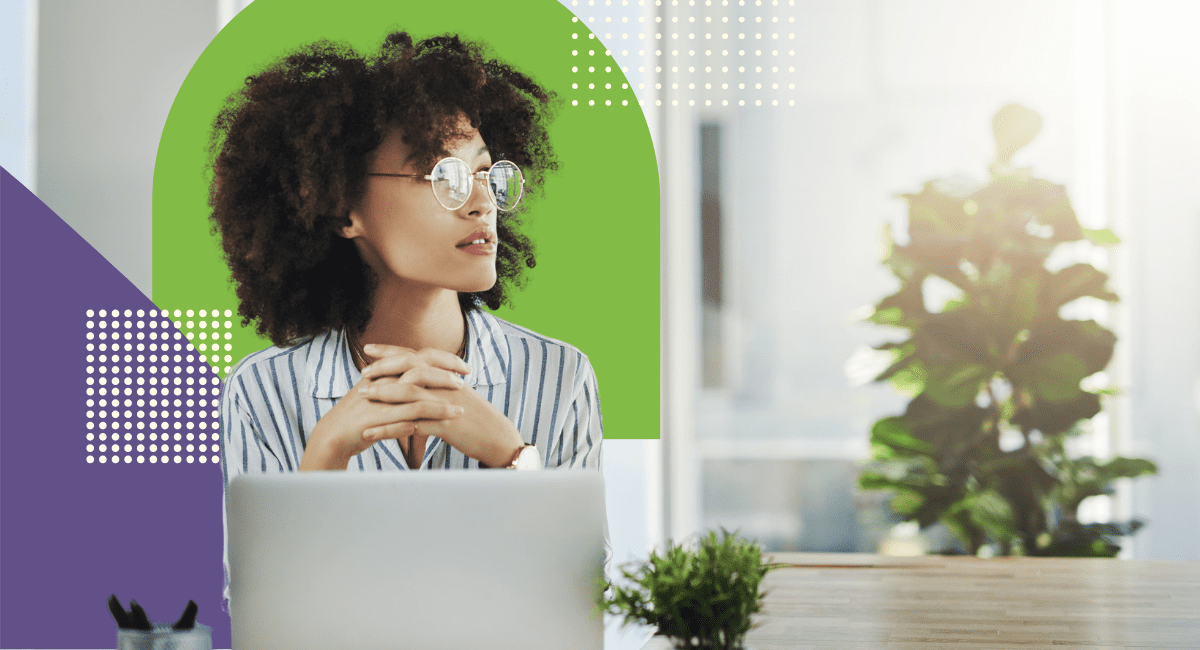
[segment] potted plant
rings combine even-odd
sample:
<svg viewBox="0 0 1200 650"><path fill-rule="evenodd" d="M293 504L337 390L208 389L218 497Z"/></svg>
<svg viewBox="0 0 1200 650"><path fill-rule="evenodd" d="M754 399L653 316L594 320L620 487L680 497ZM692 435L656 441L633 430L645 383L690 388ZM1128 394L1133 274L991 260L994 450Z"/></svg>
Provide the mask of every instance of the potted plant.
<svg viewBox="0 0 1200 650"><path fill-rule="evenodd" d="M720 537L714 531L702 537L694 550L672 544L662 555L652 552L646 562L622 567L622 574L629 585L610 584L608 592L601 597L600 608L610 613L623 616L626 624L637 622L657 626L659 634L670 638L675 648L742 650L746 633L753 627L751 616L761 610L764 596L760 584L764 575L777 566L763 563L761 549L758 544L741 539L722 529Z"/></svg>
<svg viewBox="0 0 1200 650"><path fill-rule="evenodd" d="M1064 188L1011 165L1012 155L1038 134L1042 120L1033 110L1009 104L996 114L993 124L998 153L989 183L977 187L932 180L918 193L904 195L909 205L908 244L897 244L886 229L884 263L900 281L899 290L876 304L869 321L907 331L907 339L878 346L892 364L874 379L889 382L914 397L903 414L876 421L870 434L874 461L859 475L862 488L894 491L892 510L923 527L939 521L958 536L972 555L989 545L997 554L1112 556L1119 550L1118 538L1138 530L1141 521L1083 524L1077 518L1078 505L1087 497L1111 493L1115 480L1156 473L1155 465L1146 459L1073 457L1067 453L1067 440L1083 431L1082 424L1100 412L1105 387L1081 387L1081 380L1105 369L1112 357L1116 336L1095 321L1065 317L1062 307L1081 298L1116 301L1105 273L1088 263L1048 264L1052 253L1062 245L1115 245L1117 239L1110 231L1082 229ZM930 281L954 288L958 294L943 304L927 308L926 284Z"/></svg>

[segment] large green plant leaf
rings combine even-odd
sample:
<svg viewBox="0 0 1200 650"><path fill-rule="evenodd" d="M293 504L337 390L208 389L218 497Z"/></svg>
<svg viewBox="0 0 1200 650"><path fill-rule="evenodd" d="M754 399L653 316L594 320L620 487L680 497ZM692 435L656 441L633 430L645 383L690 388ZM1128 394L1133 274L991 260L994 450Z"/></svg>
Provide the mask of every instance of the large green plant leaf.
<svg viewBox="0 0 1200 650"><path fill-rule="evenodd" d="M1015 383L1038 392L1038 396L1051 401L1060 402L1074 398L1079 391L1078 383L1082 378L1102 370L1111 359L1116 338L1112 333L1092 321L1067 321L1054 316L1040 320L1031 328L1029 338L1020 345L1014 362L1005 368L1005 372Z"/></svg>
<svg viewBox="0 0 1200 650"><path fill-rule="evenodd" d="M901 417L889 417L877 421L871 431L871 442L876 458L907 457L922 455L928 455L933 452L933 447L927 443L912 436L905 418Z"/></svg>
<svg viewBox="0 0 1200 650"><path fill-rule="evenodd" d="M988 489L972 493L948 509L947 514L953 516L959 507L969 513L970 520L994 538L1003 539L1010 539L1018 535L1017 526L1013 511L1008 501L998 491L992 489Z"/></svg>
<svg viewBox="0 0 1200 650"><path fill-rule="evenodd" d="M883 373L888 381L900 392L911 395L917 395L926 389L928 374L923 364L914 356L908 356Z"/></svg>
<svg viewBox="0 0 1200 650"><path fill-rule="evenodd" d="M978 364L959 361L951 361L929 368L924 394L931 400L941 406L949 408L960 408L973 402L981 390L984 383L990 379L993 372L991 368Z"/></svg>
<svg viewBox="0 0 1200 650"><path fill-rule="evenodd" d="M964 362L998 370L999 362L993 342L1005 329L967 309L961 309L928 316L923 327L913 333L913 340L916 344L916 355L930 366L946 363Z"/></svg>
<svg viewBox="0 0 1200 650"><path fill-rule="evenodd" d="M972 402L957 408L949 408L935 401L926 393L922 393L911 401L904 415L910 435L929 445L933 449L929 456L937 473L947 476L960 477L958 481L970 473L971 467L975 462L975 450L981 441L981 428L991 413Z"/></svg>
<svg viewBox="0 0 1200 650"><path fill-rule="evenodd" d="M913 240L929 238L937 234L953 234L960 237L968 230L969 219L964 198L952 196L939 190L937 181L931 181L925 185L919 193L902 195L909 203L909 232Z"/></svg>
<svg viewBox="0 0 1200 650"><path fill-rule="evenodd" d="M1052 230L1040 237L1054 244L1070 241L1077 241L1084 236L1064 186L1042 179L1009 177L999 179L981 190L972 197L982 205L986 203L995 205L1007 215L1015 229L1026 231L1031 229L1027 224L1047 226Z"/></svg>
<svg viewBox="0 0 1200 650"><path fill-rule="evenodd" d="M964 488L959 482L944 486L929 486L921 493L922 499L919 505L909 515L911 519L915 519L922 528L926 527L943 520L947 513L953 513L957 505L963 502L966 493Z"/></svg>
<svg viewBox="0 0 1200 650"><path fill-rule="evenodd" d="M1083 237L1083 233L1064 186L1040 179L1032 179L1027 196L1034 199L1029 207L1036 213L1038 221L1054 228L1053 239L1064 242L1069 241L1077 241Z"/></svg>
<svg viewBox="0 0 1200 650"><path fill-rule="evenodd" d="M1027 432L1037 430L1043 434L1053 436L1068 432L1078 421L1092 418L1101 411L1100 397L1096 394L1080 391L1075 397L1059 402L1054 402L1047 400L1035 400L1029 405L1017 407L1011 419L1012 423Z"/></svg>
<svg viewBox="0 0 1200 650"><path fill-rule="evenodd" d="M1061 403L1076 398L1081 392L1080 383L1084 377L1088 376L1087 365L1075 354L1068 352L1061 352L1049 357L1042 357L1035 360L1029 365L1030 374L1025 377L1026 385L1037 398L1053 403Z"/></svg>
<svg viewBox="0 0 1200 650"><path fill-rule="evenodd" d="M1108 301L1117 301L1117 295L1107 289L1108 275L1088 264L1077 264L1065 268L1050 276L1050 281L1046 283L1046 289L1043 293L1042 300L1047 307L1055 310L1067 303L1082 297L1093 297Z"/></svg>

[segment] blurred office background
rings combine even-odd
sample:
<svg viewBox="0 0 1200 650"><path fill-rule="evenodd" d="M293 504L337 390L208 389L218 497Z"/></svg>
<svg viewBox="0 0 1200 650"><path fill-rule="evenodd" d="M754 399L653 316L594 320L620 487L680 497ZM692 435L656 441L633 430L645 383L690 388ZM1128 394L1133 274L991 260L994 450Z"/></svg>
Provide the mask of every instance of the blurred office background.
<svg viewBox="0 0 1200 650"><path fill-rule="evenodd" d="M869 384L869 347L899 336L860 319L899 284L880 263L882 225L889 224L903 242L907 207L897 194L917 191L931 178L986 180L995 152L990 119L1001 106L1015 102L1036 109L1044 119L1041 133L1013 162L1066 187L1084 228L1112 228L1124 243L1111 251L1076 245L1058 262L1086 261L1107 272L1121 303L1080 300L1065 317L1096 320L1119 336L1114 359L1094 385L1118 390L1070 449L1075 455L1151 457L1160 466L1157 477L1118 482L1113 497L1092 497L1079 510L1084 523L1147 518L1149 526L1123 542L1122 558L1200 559L1200 193L1200 44L1188 34L1200 21L1200 5L1185 1L1065 0L854 0L570 0L566 3L617 57L640 96L658 151L663 193L663 440L644 444L645 542L653 544L720 527L738 530L770 550L876 552L885 538L914 533L887 509L887 495L855 488L874 420L903 412L907 399L886 385ZM934 529L923 542L932 551L947 547L949 535Z"/></svg>
<svg viewBox="0 0 1200 650"><path fill-rule="evenodd" d="M721 525L758 539L769 550L875 552L897 523L884 495L855 489L872 421L902 411L907 400L888 386L861 384L860 351L895 334L857 320L863 309L896 289L895 279L879 264L881 227L905 232L905 204L896 194L918 190L928 179L959 176L984 181L995 154L989 125L996 109L1013 101L1036 109L1045 120L1041 134L1014 162L1065 186L1085 227L1111 227L1124 241L1118 249L1081 254L1111 275L1120 304L1083 308L1120 337L1107 381L1119 390L1074 451L1098 455L1146 456L1158 462L1159 475L1120 484L1115 496L1092 498L1082 514L1093 522L1143 516L1150 524L1126 543L1121 557L1200 560L1200 105L1200 5L1184 0L567 0L565 4L610 48L638 93L658 150L662 186L663 440L607 442L605 456L611 529L618 562L643 556L649 547ZM3 0L3 87L0 161L149 295L151 178L158 137L173 98L191 64L244 0L94 2L88 0ZM636 638L612 634L608 647L639 647Z"/></svg>

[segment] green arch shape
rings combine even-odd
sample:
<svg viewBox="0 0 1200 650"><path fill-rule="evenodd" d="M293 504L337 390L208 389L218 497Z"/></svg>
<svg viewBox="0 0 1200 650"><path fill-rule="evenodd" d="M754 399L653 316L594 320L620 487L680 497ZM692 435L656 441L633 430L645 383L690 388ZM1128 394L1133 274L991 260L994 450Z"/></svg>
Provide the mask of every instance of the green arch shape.
<svg viewBox="0 0 1200 650"><path fill-rule="evenodd" d="M387 32L400 27L419 38L449 32L487 44L500 56L566 100L550 131L562 168L547 179L546 193L527 214L527 231L537 244L538 266L529 271L527 288L515 296L514 305L495 312L500 317L579 347L593 361L603 398L605 433L608 438L657 438L659 434L659 193L657 164L645 117L618 64L603 51L574 53L589 30L556 0L513 3L461 0L448 4L398 2L394 0L348 0L335 4L322 0L256 0L240 13L212 41L189 72L171 108L158 149L153 182L153 298L161 308L188 310L235 314L238 304L208 218L207 137L224 99L239 88L244 78L296 47L321 39L346 42L361 52L374 52ZM271 345L233 318L232 338L205 342L196 327L192 341L222 373L245 355ZM572 83L601 82L595 91L572 90Z"/></svg>

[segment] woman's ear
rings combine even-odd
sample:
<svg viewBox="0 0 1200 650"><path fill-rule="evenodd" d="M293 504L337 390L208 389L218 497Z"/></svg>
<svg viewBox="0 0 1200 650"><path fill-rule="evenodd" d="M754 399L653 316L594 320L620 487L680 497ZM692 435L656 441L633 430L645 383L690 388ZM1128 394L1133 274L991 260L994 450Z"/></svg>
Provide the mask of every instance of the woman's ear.
<svg viewBox="0 0 1200 650"><path fill-rule="evenodd" d="M342 227L339 233L343 238L352 239L362 236L363 234L361 217L356 210L351 210L347 220L349 224Z"/></svg>

